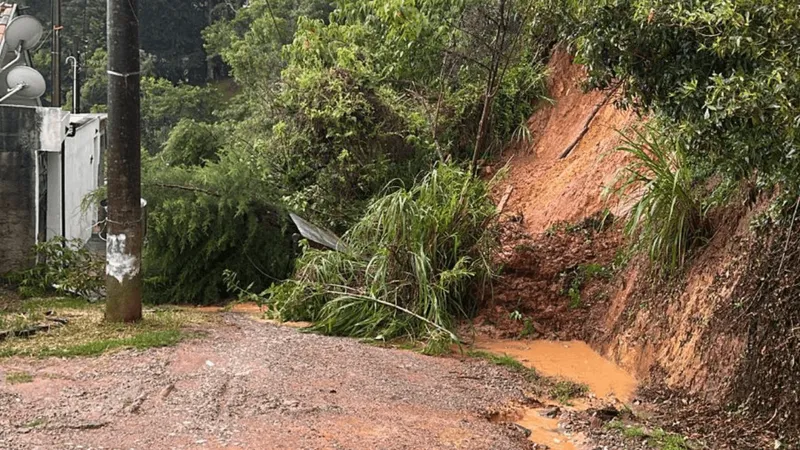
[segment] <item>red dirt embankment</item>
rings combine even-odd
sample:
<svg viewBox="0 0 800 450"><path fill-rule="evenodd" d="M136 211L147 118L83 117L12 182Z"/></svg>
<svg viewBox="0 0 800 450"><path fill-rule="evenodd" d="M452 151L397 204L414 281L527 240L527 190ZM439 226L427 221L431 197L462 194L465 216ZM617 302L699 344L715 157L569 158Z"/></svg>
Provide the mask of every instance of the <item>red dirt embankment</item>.
<svg viewBox="0 0 800 450"><path fill-rule="evenodd" d="M754 267L769 271L758 252L775 247L771 240L758 245L749 224L769 202L743 202L714 216L715 234L707 246L697 252L684 274L669 282L651 277L642 258L625 261L627 246L620 227L627 209L615 198L603 193L617 179L627 163L627 154L614 151L621 143L621 134L642 121L632 112L618 110L611 101L600 108L587 133L566 158L559 158L580 133L588 117L608 95L602 92L582 92L585 69L572 63L570 55L557 49L550 61L550 97L554 103L542 106L529 122L535 142L531 149L510 149L506 157L511 159L509 175L497 189L498 199L511 190L501 218L503 249L498 257L504 269L492 303L475 322L479 332L497 337L537 337L585 340L630 371L646 386L665 388L699 400L704 408L738 407L742 414L759 419L785 443L797 439L792 430L800 423L797 376L789 374L794 360L777 353L798 347L800 328L789 319L799 315L778 295L762 300L763 283L754 278ZM785 321L779 312L758 315L742 301L752 298L785 308ZM732 433L732 428L698 418L691 427L706 435ZM761 448L765 443L763 434L739 439L737 448ZM766 331L775 320L786 322L782 336ZM587 266L604 269L599 276L581 278ZM613 225L601 220L606 209L618 219ZM568 290L576 286L581 295L578 304ZM746 380L764 380L753 387Z"/></svg>
<svg viewBox="0 0 800 450"><path fill-rule="evenodd" d="M531 234L539 234L557 222L577 222L606 208L604 187L611 185L618 176L619 169L625 165L627 155L615 151L622 139L620 134L639 121L634 113L617 109L612 102L606 102L599 110L590 125L589 130L567 157L559 159L565 149L577 138L594 109L606 99L607 93L596 91L585 93L581 87L586 73L581 66L572 64L571 56L563 50L555 50L549 65L550 82L548 87L552 104L545 102L528 123L535 143L532 147L514 154L505 185L515 187L504 210L522 215L525 230Z"/></svg>

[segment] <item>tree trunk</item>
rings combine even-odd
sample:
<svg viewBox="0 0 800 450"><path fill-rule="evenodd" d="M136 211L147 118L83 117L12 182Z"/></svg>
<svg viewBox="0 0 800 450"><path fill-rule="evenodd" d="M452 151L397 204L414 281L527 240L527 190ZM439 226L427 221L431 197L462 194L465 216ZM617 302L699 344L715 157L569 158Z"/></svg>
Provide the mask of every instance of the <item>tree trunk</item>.
<svg viewBox="0 0 800 450"><path fill-rule="evenodd" d="M473 176L477 176L478 172L477 167L479 158L483 153L485 149L488 136L489 126L489 122L492 110L493 100L493 88L489 86L486 93L477 135L472 161L471 168Z"/></svg>
<svg viewBox="0 0 800 450"><path fill-rule="evenodd" d="M493 49L492 59L488 75L483 107L471 165L472 176L478 176L478 170L477 166L479 158L485 150L488 137L494 98L498 88L502 82L502 76L500 73L500 65L505 47L505 42L507 31L505 5L506 7L506 0L500 0L498 7L498 11L499 15L495 40L497 46Z"/></svg>
<svg viewBox="0 0 800 450"><path fill-rule="evenodd" d="M141 199L140 94L138 16L138 0L108 0L108 64L109 72L108 95L108 226L107 249L107 301L105 319L114 322L128 322L140 320L142 316L142 293L141 257L143 234Z"/></svg>

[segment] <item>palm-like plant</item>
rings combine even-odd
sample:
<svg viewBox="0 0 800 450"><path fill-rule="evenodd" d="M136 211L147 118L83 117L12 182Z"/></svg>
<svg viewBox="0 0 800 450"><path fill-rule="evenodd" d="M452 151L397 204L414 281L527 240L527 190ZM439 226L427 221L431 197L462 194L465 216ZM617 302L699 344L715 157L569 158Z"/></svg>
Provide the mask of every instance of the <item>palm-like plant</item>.
<svg viewBox="0 0 800 450"><path fill-rule="evenodd" d="M711 233L711 227L706 214L706 209L699 190L694 188L692 175L685 161L685 152L681 143L669 137L650 125L645 131L634 130L635 137L624 136L624 144L617 150L629 153L633 158L626 170L626 177L617 189L621 194L638 196L626 226L626 232L636 237L636 245L647 252L657 271L663 274L672 274L684 265L691 250L706 242Z"/></svg>
<svg viewBox="0 0 800 450"><path fill-rule="evenodd" d="M489 280L492 275L491 255L495 241L490 224L496 213L486 182L472 178L469 173L441 163L410 189L388 188L385 195L372 202L363 218L343 237L348 253L322 251L307 249L299 261L294 279L273 289L270 303L281 318L315 321L314 330L337 335L388 339L402 335L450 340L457 339L451 331L454 316L467 315L476 308L472 287Z"/></svg>

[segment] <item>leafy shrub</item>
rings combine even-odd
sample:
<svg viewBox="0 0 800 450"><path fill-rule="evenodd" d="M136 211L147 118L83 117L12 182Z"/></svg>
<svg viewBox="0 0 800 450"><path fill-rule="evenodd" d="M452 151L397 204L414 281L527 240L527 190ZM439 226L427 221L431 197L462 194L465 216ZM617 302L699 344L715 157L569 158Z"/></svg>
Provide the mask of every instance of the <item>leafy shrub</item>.
<svg viewBox="0 0 800 450"><path fill-rule="evenodd" d="M288 219L276 197L277 193L259 173L260 166L251 160L248 153L231 148L219 155L219 160L207 162L205 166L166 166L159 156L143 158L143 181L144 195L148 200L148 230L144 251L145 294L147 302L208 304L217 302L228 294L223 274L225 270L235 271L245 279L254 282L255 289L263 289L273 281L282 279L290 273L293 250L287 227Z"/></svg>
<svg viewBox="0 0 800 450"><path fill-rule="evenodd" d="M692 174L686 163L684 149L679 141L668 138L651 126L646 134L635 130L636 140L625 137L625 144L618 149L632 155L633 160L626 169L627 177L619 187L619 191L638 197L626 226L626 233L636 236L636 246L648 253L651 261L656 264L657 271L666 274L680 269L686 261L689 251L706 242L711 233L711 227L707 218L701 190L694 187Z"/></svg>
<svg viewBox="0 0 800 450"><path fill-rule="evenodd" d="M105 261L103 256L95 254L85 248L82 241L78 240L69 241L61 237L55 237L49 241L41 243L35 245L33 250L37 258L37 263L31 268L7 275L7 280L16 285L20 293L25 297L32 297L44 295L50 292L96 299L103 291L105 284Z"/></svg>
<svg viewBox="0 0 800 450"><path fill-rule="evenodd" d="M800 181L797 105L800 101L800 20L800 2L767 0L721 0L710 2L687 0L605 0L572 2L570 25L579 63L586 64L592 86L605 87L622 82L626 104L658 112L667 118L672 133L687 141L685 149L709 162L721 173L736 180L749 177L755 172L768 184L780 184L788 190L795 190Z"/></svg>
<svg viewBox="0 0 800 450"><path fill-rule="evenodd" d="M168 165L204 165L206 161L215 161L218 157L218 152L222 148L226 137L221 126L211 123L201 122L184 118L179 121L171 131L160 155Z"/></svg>
<svg viewBox="0 0 800 450"><path fill-rule="evenodd" d="M343 237L346 249L343 253L307 249L299 261L294 279L272 289L269 304L281 319L314 321L314 330L330 334L389 339L399 336L427 337L440 342L456 339L452 331L453 317L469 315L475 310L476 304L473 288L483 286L490 281L493 271L490 259L494 238L490 225L496 213L486 183L472 178L469 173L441 163L410 189L388 187L387 194L372 202L363 218Z"/></svg>

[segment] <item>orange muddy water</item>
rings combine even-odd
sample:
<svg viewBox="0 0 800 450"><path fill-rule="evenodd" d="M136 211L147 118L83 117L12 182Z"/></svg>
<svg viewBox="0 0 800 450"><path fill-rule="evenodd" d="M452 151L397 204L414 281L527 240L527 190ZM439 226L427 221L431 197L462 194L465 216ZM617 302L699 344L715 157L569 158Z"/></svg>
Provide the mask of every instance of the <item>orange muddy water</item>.
<svg viewBox="0 0 800 450"><path fill-rule="evenodd" d="M619 401L625 403L632 401L637 385L636 379L597 353L586 342L576 341L559 342L553 341L515 341L477 340L474 347L496 354L505 354L513 357L543 376L562 378L587 385L591 393L599 399L612 402ZM543 444L554 450L579 450L578 440L563 433L558 425L559 419L543 417L541 409L525 409L515 423L532 431L530 439L536 443Z"/></svg>
<svg viewBox="0 0 800 450"><path fill-rule="evenodd" d="M633 397L637 384L635 379L623 370L597 353L587 343L580 341L500 341L477 341L475 347L498 354L506 354L513 357L529 367L536 369L537 373L550 377L559 377L586 384L592 393L601 398L613 397L623 402L629 402Z"/></svg>

